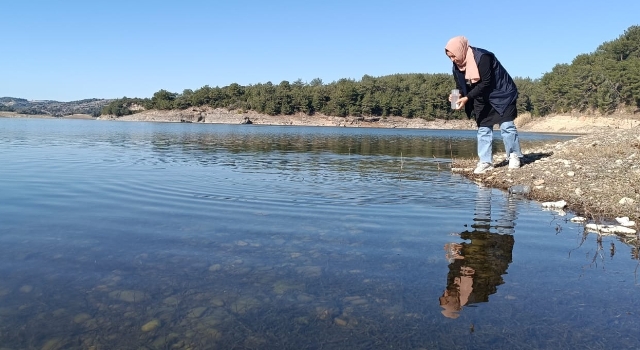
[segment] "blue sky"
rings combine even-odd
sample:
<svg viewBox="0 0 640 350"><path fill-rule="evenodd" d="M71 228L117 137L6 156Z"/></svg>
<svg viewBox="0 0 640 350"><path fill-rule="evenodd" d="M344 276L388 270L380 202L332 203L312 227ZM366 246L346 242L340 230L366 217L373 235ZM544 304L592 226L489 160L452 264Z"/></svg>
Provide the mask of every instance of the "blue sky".
<svg viewBox="0 0 640 350"><path fill-rule="evenodd" d="M539 78L559 63L568 63L579 54L593 52L601 43L616 39L632 25L640 25L640 1L529 1L505 0L473 2L410 0L296 0L256 1L252 0L112 1L94 0L21 0L3 2L0 6L0 31L4 34L0 51L0 96L67 101L91 98L149 97L162 88L176 93L205 86L250 85L258 83L320 79L326 84L342 78L360 79L363 75L380 76L398 73L449 73L451 64L443 50L448 38L464 34L472 45L493 51L513 76ZM465 8L465 3L479 5Z"/></svg>

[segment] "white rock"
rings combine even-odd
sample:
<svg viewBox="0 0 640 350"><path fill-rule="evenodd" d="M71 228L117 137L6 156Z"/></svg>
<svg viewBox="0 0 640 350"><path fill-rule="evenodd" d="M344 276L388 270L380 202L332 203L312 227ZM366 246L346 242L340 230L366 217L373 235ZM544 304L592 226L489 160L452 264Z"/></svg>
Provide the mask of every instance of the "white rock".
<svg viewBox="0 0 640 350"><path fill-rule="evenodd" d="M581 223L586 221L586 219L585 217L577 216L572 218L571 217L570 221L576 223Z"/></svg>
<svg viewBox="0 0 640 350"><path fill-rule="evenodd" d="M567 205L566 201L562 200L554 202L544 202L541 204L543 208L563 208Z"/></svg>
<svg viewBox="0 0 640 350"><path fill-rule="evenodd" d="M628 217L619 217L615 219L620 225L628 227L636 225L634 221L630 221Z"/></svg>
<svg viewBox="0 0 640 350"><path fill-rule="evenodd" d="M635 203L636 202L632 199L627 197L623 197L619 202L619 204L624 205L630 205Z"/></svg>
<svg viewBox="0 0 640 350"><path fill-rule="evenodd" d="M579 196L580 196L584 193L583 192L580 188L576 188L575 190L575 194Z"/></svg>
<svg viewBox="0 0 640 350"><path fill-rule="evenodd" d="M585 227L589 230L594 231L600 233L610 233L631 234L635 234L636 232L635 230L630 228L618 225L605 225L591 224L587 224Z"/></svg>
<svg viewBox="0 0 640 350"><path fill-rule="evenodd" d="M575 176L575 172L571 171L570 170L567 174L567 176L571 177Z"/></svg>

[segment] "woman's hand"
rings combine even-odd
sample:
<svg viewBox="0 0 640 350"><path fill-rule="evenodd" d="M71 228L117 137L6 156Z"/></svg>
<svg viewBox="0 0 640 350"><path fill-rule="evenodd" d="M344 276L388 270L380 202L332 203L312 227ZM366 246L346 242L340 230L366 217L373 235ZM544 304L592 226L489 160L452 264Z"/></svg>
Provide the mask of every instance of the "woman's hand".
<svg viewBox="0 0 640 350"><path fill-rule="evenodd" d="M457 102L456 105L457 106L456 110L459 110L463 108L468 101L468 97L460 97ZM451 100L451 95L450 97L450 102Z"/></svg>

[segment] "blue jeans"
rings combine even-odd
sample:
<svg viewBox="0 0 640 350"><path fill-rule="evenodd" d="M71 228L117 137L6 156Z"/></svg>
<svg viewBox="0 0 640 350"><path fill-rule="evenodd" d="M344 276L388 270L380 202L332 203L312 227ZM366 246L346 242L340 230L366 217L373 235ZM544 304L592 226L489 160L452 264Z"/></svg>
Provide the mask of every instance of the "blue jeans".
<svg viewBox="0 0 640 350"><path fill-rule="evenodd" d="M513 121L500 123L500 129L507 156L508 156L512 153L517 153L518 157L522 157L518 135L516 127ZM489 127L478 127L477 138L478 141L477 149L480 162L487 163L493 163L492 156L492 150L493 130Z"/></svg>

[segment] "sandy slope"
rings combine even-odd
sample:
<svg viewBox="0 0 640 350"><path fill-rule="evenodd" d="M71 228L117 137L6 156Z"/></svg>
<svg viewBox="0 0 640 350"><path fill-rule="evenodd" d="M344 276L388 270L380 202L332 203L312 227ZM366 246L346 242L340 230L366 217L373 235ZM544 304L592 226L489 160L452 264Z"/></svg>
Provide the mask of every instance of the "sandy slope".
<svg viewBox="0 0 640 350"><path fill-rule="evenodd" d="M627 129L636 127L640 125L640 116L624 115L609 116L605 117L597 116L584 116L558 115L557 116L539 117L534 119L519 128L523 131L539 132L574 133L590 133L605 129Z"/></svg>

